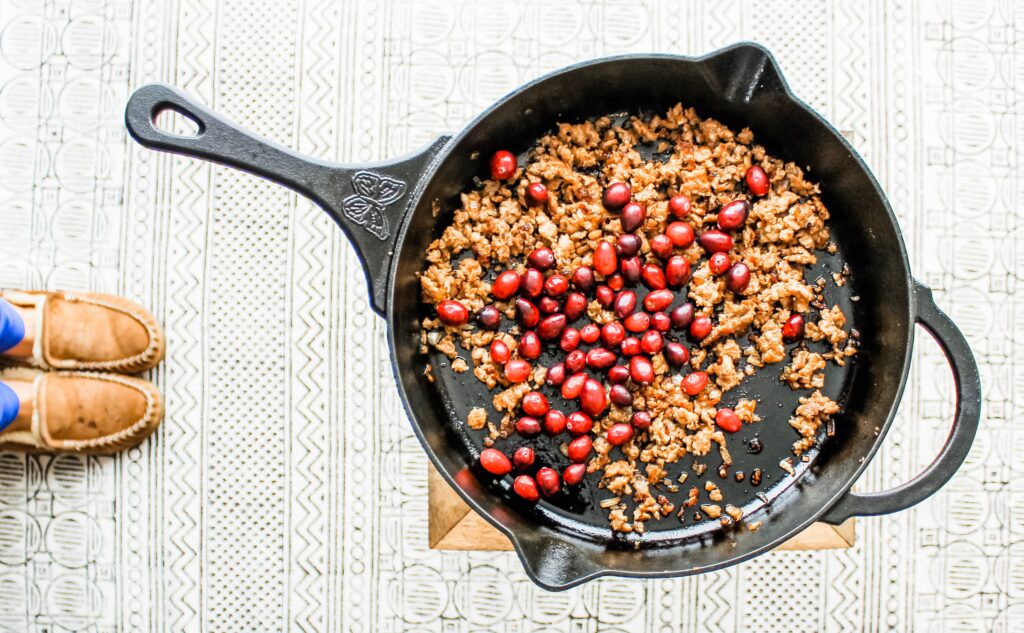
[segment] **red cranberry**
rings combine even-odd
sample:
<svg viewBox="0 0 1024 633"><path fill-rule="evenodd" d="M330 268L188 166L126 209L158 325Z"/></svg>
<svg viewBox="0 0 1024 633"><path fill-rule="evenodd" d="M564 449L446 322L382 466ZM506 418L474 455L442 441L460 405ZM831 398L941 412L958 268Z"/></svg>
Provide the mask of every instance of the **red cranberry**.
<svg viewBox="0 0 1024 633"><path fill-rule="evenodd" d="M582 463L587 460L592 449L593 443L589 435L582 435L570 441L567 447L567 455L571 461L578 463Z"/></svg>
<svg viewBox="0 0 1024 633"><path fill-rule="evenodd" d="M528 300L523 298L518 298L515 303L515 309L517 321L522 328L531 328L536 327L540 320L540 313L536 306Z"/></svg>
<svg viewBox="0 0 1024 633"><path fill-rule="evenodd" d="M740 228L745 222L749 214L750 208L750 203L744 199L738 199L730 202L725 205L719 210L717 220L719 228L723 230L734 230Z"/></svg>
<svg viewBox="0 0 1024 633"><path fill-rule="evenodd" d="M585 311L588 302L585 295L579 292L572 292L567 295L564 306L563 311L569 321L574 321L580 317Z"/></svg>
<svg viewBox="0 0 1024 633"><path fill-rule="evenodd" d="M685 222L672 222L666 228L665 233L675 247L685 248L694 242L694 232L691 226Z"/></svg>
<svg viewBox="0 0 1024 633"><path fill-rule="evenodd" d="M681 256L672 256L665 265L665 277L667 286L674 288L680 287L684 285L690 280L691 268L689 261L685 258Z"/></svg>
<svg viewBox="0 0 1024 633"><path fill-rule="evenodd" d="M564 295L568 291L569 283L566 277L556 273L547 278L544 285L544 289L547 294L552 297L558 297Z"/></svg>
<svg viewBox="0 0 1024 633"><path fill-rule="evenodd" d="M545 280L543 273L535 268L529 268L523 273L520 287L523 293L529 297L536 298L542 294Z"/></svg>
<svg viewBox="0 0 1024 633"><path fill-rule="evenodd" d="M505 364L504 373L506 379L513 383L521 383L527 380L531 373L532 367L527 361L519 359L512 359Z"/></svg>
<svg viewBox="0 0 1024 633"><path fill-rule="evenodd" d="M647 357L638 355L630 359L630 374L633 382L641 384L650 384L654 379L654 369L652 363Z"/></svg>
<svg viewBox="0 0 1024 633"><path fill-rule="evenodd" d="M520 357L529 360L535 360L540 356L541 350L541 342L536 332L529 330L521 334L517 349Z"/></svg>
<svg viewBox="0 0 1024 633"><path fill-rule="evenodd" d="M633 413L630 423L637 431L644 431L651 427L652 420L650 414L645 411L638 411Z"/></svg>
<svg viewBox="0 0 1024 633"><path fill-rule="evenodd" d="M614 446L622 446L632 439L634 432L633 428L628 424L622 423L618 423L610 426L606 433L606 438L608 442Z"/></svg>
<svg viewBox="0 0 1024 633"><path fill-rule="evenodd" d="M600 241L593 254L593 267L596 272L606 276L611 275L617 270L617 258L613 244L606 241Z"/></svg>
<svg viewBox="0 0 1024 633"><path fill-rule="evenodd" d="M742 423L738 415L732 409L726 408L721 408L716 414L716 424L723 430L729 433L734 433L742 429Z"/></svg>
<svg viewBox="0 0 1024 633"><path fill-rule="evenodd" d="M689 197L680 193L679 195L673 196L669 201L669 209L673 216L680 219L684 218L691 212L691 202Z"/></svg>
<svg viewBox="0 0 1024 633"><path fill-rule="evenodd" d="M545 415L551 408L545 395L537 391L531 391L524 395L521 402L523 410L527 415L534 417L539 417Z"/></svg>
<svg viewBox="0 0 1024 633"><path fill-rule="evenodd" d="M574 269L572 276L572 282L576 288L584 292L591 290L594 286L595 280L593 271L590 267L584 266Z"/></svg>
<svg viewBox="0 0 1024 633"><path fill-rule="evenodd" d="M635 284L641 279L641 263L638 257L634 256L628 258L622 259L620 265L621 275L625 283Z"/></svg>
<svg viewBox="0 0 1024 633"><path fill-rule="evenodd" d="M568 377L562 385L561 392L563 398L569 400L577 398L582 390L583 385L587 378L585 374L581 373L577 373Z"/></svg>
<svg viewBox="0 0 1024 633"><path fill-rule="evenodd" d="M591 417L585 413L579 411L570 413L567 417L567 424L566 428L571 435L576 436L582 435L590 432L593 427L593 421Z"/></svg>
<svg viewBox="0 0 1024 633"><path fill-rule="evenodd" d="M731 261L727 252L715 252L709 257L708 264L710 272L715 275L720 275L727 271L731 265Z"/></svg>
<svg viewBox="0 0 1024 633"><path fill-rule="evenodd" d="M710 334L713 326L711 319L709 317L701 315L694 318L690 325L689 331L691 336L698 340L702 340Z"/></svg>
<svg viewBox="0 0 1024 633"><path fill-rule="evenodd" d="M628 337L623 340L620 346L620 350L623 355L629 357L639 355L642 351L639 339L632 337Z"/></svg>
<svg viewBox="0 0 1024 633"><path fill-rule="evenodd" d="M782 327L782 332L783 338L789 341L794 341L803 337L805 325L804 318L801 314L793 314L784 324Z"/></svg>
<svg viewBox="0 0 1024 633"><path fill-rule="evenodd" d="M477 321L482 329L490 331L496 331L500 325L501 319L501 313L494 305L487 305L480 309L477 315Z"/></svg>
<svg viewBox="0 0 1024 633"><path fill-rule="evenodd" d="M682 385L684 392L691 396L696 396L706 387L709 381L708 373L701 371L697 371L686 375L682 381Z"/></svg>
<svg viewBox="0 0 1024 633"><path fill-rule="evenodd" d="M618 254L623 257L632 257L638 254L641 245L641 241L635 234L629 233L618 236L616 243L616 250Z"/></svg>
<svg viewBox="0 0 1024 633"><path fill-rule="evenodd" d="M623 319L634 313L637 305L637 297L635 292L631 290L624 290L618 294L615 300L613 310L618 317Z"/></svg>
<svg viewBox="0 0 1024 633"><path fill-rule="evenodd" d="M661 259L666 259L672 255L673 244L671 240L667 235L659 234L651 238L649 242L650 248L655 255Z"/></svg>
<svg viewBox="0 0 1024 633"><path fill-rule="evenodd" d="M517 159L515 155L506 150L498 150L492 157L490 163L490 170L492 179L497 180L507 180L511 178L515 175L517 168Z"/></svg>
<svg viewBox="0 0 1024 633"><path fill-rule="evenodd" d="M752 165L747 171L745 175L745 180L748 188L753 195L758 196L763 196L767 194L769 190L770 184L768 177L764 170L758 165Z"/></svg>
<svg viewBox="0 0 1024 633"><path fill-rule="evenodd" d="M644 309L650 312L657 312L665 310L670 306L674 299L674 293L666 289L659 289L648 293L644 298L643 303Z"/></svg>
<svg viewBox="0 0 1024 633"><path fill-rule="evenodd" d="M524 437L533 437L540 434L541 430L540 422L535 418L527 416L523 416L518 419L515 424L515 429L518 434Z"/></svg>
<svg viewBox="0 0 1024 633"><path fill-rule="evenodd" d="M560 349L566 352L570 352L576 349L580 345L581 339L580 331L575 328L567 327L562 333L559 345Z"/></svg>
<svg viewBox="0 0 1024 633"><path fill-rule="evenodd" d="M646 264L642 270L642 277L646 286L652 289L659 290L666 287L666 277L664 272L659 266L652 264Z"/></svg>
<svg viewBox="0 0 1024 633"><path fill-rule="evenodd" d="M641 347L644 353L649 355L653 355L657 353L662 349L664 342L662 335L656 331L650 330L643 334L640 340Z"/></svg>
<svg viewBox="0 0 1024 633"><path fill-rule="evenodd" d="M668 332L671 327L671 320L668 314L662 310L651 314L651 328L656 331L661 333Z"/></svg>
<svg viewBox="0 0 1024 633"><path fill-rule="evenodd" d="M539 270L544 271L548 270L554 266L555 262L555 257L554 253L550 248L544 247L538 247L531 252L527 258L528 263L533 267Z"/></svg>
<svg viewBox="0 0 1024 633"><path fill-rule="evenodd" d="M741 293L746 289L750 282L751 276L748 266L743 263L736 263L728 270L726 278L726 284L730 290L736 293Z"/></svg>
<svg viewBox="0 0 1024 633"><path fill-rule="evenodd" d="M582 410L592 416L599 415L608 407L607 394L603 385L598 381L589 377L585 382L579 400Z"/></svg>
<svg viewBox="0 0 1024 633"><path fill-rule="evenodd" d="M716 230L710 230L703 232L700 238L700 245L710 252L725 252L731 250L734 244L732 237L724 232Z"/></svg>
<svg viewBox="0 0 1024 633"><path fill-rule="evenodd" d="M605 324L602 328L601 333L602 340L607 347L612 348L619 345L622 342L626 335L625 329L621 323L613 321Z"/></svg>
<svg viewBox="0 0 1024 633"><path fill-rule="evenodd" d="M529 207L536 207L544 205L548 201L549 195L547 187L543 183L537 182L528 184L525 191L525 199Z"/></svg>
<svg viewBox="0 0 1024 633"><path fill-rule="evenodd" d="M497 364L504 364L510 359L511 353L508 345L498 338L491 342L490 351L491 360Z"/></svg>
<svg viewBox="0 0 1024 633"><path fill-rule="evenodd" d="M676 367L681 367L690 361L690 355L686 347L677 342L668 342L665 346L664 356L669 365Z"/></svg>
<svg viewBox="0 0 1024 633"><path fill-rule="evenodd" d="M535 460L535 453L533 449L527 446L522 446L514 451L512 460L515 466L519 470L524 470L532 466Z"/></svg>
<svg viewBox="0 0 1024 633"><path fill-rule="evenodd" d="M630 315L624 319L623 324L627 331L637 333L642 332L648 329L650 325L650 318L648 314L642 312L638 312Z"/></svg>
<svg viewBox="0 0 1024 633"><path fill-rule="evenodd" d="M557 313L561 310L561 306L557 300L550 297L544 296L537 300L537 305L542 314L552 314Z"/></svg>
<svg viewBox="0 0 1024 633"><path fill-rule="evenodd" d="M583 369L585 365L585 353L578 349L568 353L564 361L567 369L573 372L577 372Z"/></svg>
<svg viewBox="0 0 1024 633"><path fill-rule="evenodd" d="M550 497L559 493L561 486L561 481L558 473L553 469L549 467L541 467L536 474L536 483L543 495Z"/></svg>
<svg viewBox="0 0 1024 633"><path fill-rule="evenodd" d="M441 302L437 305L436 309L438 317L443 324L447 326L460 326L466 324L469 318L469 311L460 301L448 299Z"/></svg>
<svg viewBox="0 0 1024 633"><path fill-rule="evenodd" d="M545 415L544 424L544 431L550 435L559 435L566 429L567 421L565 414L560 411L552 409Z"/></svg>
<svg viewBox="0 0 1024 633"><path fill-rule="evenodd" d="M638 229L643 223L646 218L646 209L638 203L630 202L622 207L620 218L622 229L625 233L632 233Z"/></svg>
<svg viewBox="0 0 1024 633"><path fill-rule="evenodd" d="M631 199L631 189L626 183L620 182L616 182L609 185L604 191L602 197L603 206L610 211L617 211L623 208Z"/></svg>
<svg viewBox="0 0 1024 633"><path fill-rule="evenodd" d="M581 328L580 329L580 335L583 342L589 344L595 343L600 339L601 333L601 328L593 323L588 323Z"/></svg>
<svg viewBox="0 0 1024 633"><path fill-rule="evenodd" d="M480 454L479 459L481 466L490 474L498 476L503 476L512 471L512 464L506 455L497 449L491 448L486 448Z"/></svg>
<svg viewBox="0 0 1024 633"><path fill-rule="evenodd" d="M540 495L536 481L528 475L523 474L516 477L513 484L513 488L517 495L529 502L538 502Z"/></svg>
<svg viewBox="0 0 1024 633"><path fill-rule="evenodd" d="M611 402L617 406L622 407L628 407L632 405L633 401L633 397L628 388L622 384L613 384L609 391L609 397Z"/></svg>
<svg viewBox="0 0 1024 633"><path fill-rule="evenodd" d="M615 273L606 280L607 285L614 291L618 292L624 287L625 281L621 274Z"/></svg>
<svg viewBox="0 0 1024 633"><path fill-rule="evenodd" d="M695 305L691 302L687 302L678 306L671 311L669 315L673 326L678 329L684 329L690 325L695 315Z"/></svg>
<svg viewBox="0 0 1024 633"><path fill-rule="evenodd" d="M558 387L562 385L566 377L566 369L564 363L560 362L551 366L547 371L545 376L545 380L548 385Z"/></svg>
<svg viewBox="0 0 1024 633"><path fill-rule="evenodd" d="M609 369L607 375L610 382L614 384L620 384L627 381L629 377L629 371L627 366L623 365L615 365Z"/></svg>
<svg viewBox="0 0 1024 633"><path fill-rule="evenodd" d="M567 317L563 314L555 314L546 317L538 324L537 332L542 340L553 340L561 336L567 325Z"/></svg>
<svg viewBox="0 0 1024 633"><path fill-rule="evenodd" d="M595 370L601 371L609 368L614 365L617 359L616 355L612 352L603 348L593 348L587 352L586 356L587 362L587 366Z"/></svg>
<svg viewBox="0 0 1024 633"><path fill-rule="evenodd" d="M563 472L562 478L565 484L570 486L574 486L581 483L586 474L586 465L582 463L574 463L565 468Z"/></svg>

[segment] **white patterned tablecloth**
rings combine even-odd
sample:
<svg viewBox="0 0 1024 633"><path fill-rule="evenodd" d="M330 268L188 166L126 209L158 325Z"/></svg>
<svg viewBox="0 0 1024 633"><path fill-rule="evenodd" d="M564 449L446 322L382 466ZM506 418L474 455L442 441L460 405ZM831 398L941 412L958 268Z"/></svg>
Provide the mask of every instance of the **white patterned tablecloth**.
<svg viewBox="0 0 1024 633"><path fill-rule="evenodd" d="M170 355L153 376L168 397L168 419L154 439L120 456L96 458L0 455L0 627L12 631L503 631L1024 631L1024 432L1013 427L1024 418L1024 169L1024 2L1017 0L730 2L385 0L379 3L318 0L0 0L0 285L118 292L151 306L167 325ZM498 96L546 70L621 50L702 53L747 37L773 48L796 92L848 134L884 185L898 214L916 272L964 329L982 365L985 419L968 463L943 492L909 512L860 522L857 546L847 551L774 553L724 571L690 579L647 582L607 579L561 594L546 594L529 583L512 554L433 552L426 548L426 462L400 405L390 372L382 322L369 311L362 273L342 234L312 204L264 181L203 163L147 152L128 140L120 119L131 88L156 79L179 85L243 125L301 151L332 160L364 161L396 155L461 126ZM921 335L901 413L861 487L875 490L907 480L931 459L947 430L952 410L951 379L936 345Z"/></svg>

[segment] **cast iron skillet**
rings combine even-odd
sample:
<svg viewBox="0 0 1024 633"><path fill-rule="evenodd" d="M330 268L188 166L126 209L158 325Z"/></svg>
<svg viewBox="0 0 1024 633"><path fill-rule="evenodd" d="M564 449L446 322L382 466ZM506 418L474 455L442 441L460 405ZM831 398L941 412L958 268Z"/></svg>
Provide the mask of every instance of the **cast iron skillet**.
<svg viewBox="0 0 1024 633"><path fill-rule="evenodd" d="M818 520L837 524L854 515L880 515L908 508L934 493L951 477L967 455L979 422L981 394L977 366L963 335L933 301L930 290L914 280L895 217L880 187L862 160L834 128L791 93L769 51L745 42L699 58L665 55L628 55L584 62L535 80L498 101L454 137L443 136L425 149L402 158L368 165L339 165L303 156L238 128L170 86L153 84L137 89L127 104L126 123L130 134L143 146L209 160L248 171L293 189L317 202L347 233L366 268L373 308L387 319L393 371L416 434L433 463L469 505L510 538L530 577L542 587L558 591L606 574L652 578L695 574L734 564L770 550ZM559 121L576 121L611 113L663 112L678 101L737 129L748 125L771 153L808 167L810 177L820 183L838 253L823 260L808 276L815 279L848 264L854 275L847 286L828 285L828 301L838 303L862 337L856 361L828 376L826 393L843 405L833 434L809 452L809 462L797 461L797 476L786 476L777 465L796 436L785 423L799 396L777 381L776 372L746 389L760 400L758 410L766 420L729 439L737 463L727 479L717 477L717 458L708 460L708 477L725 488L726 500L745 507L749 520L763 520L762 528L718 530L710 521L653 521L643 539L611 534L604 513L591 507L602 495L589 480L577 501L567 494L535 507L522 505L510 493L510 478L496 482L476 467L479 436L463 432L466 412L490 398L469 373L457 377L434 357L438 382L431 385L422 375L426 359L419 352L419 321L424 315L416 273L423 268L425 247L448 223L461 191L474 187L473 178L486 175L488 157L498 148L523 152ZM924 326L940 344L952 367L958 401L951 433L936 460L910 482L886 492L857 494L850 489L875 453L893 419L907 378L916 322ZM194 136L176 136L154 126L157 114L173 109L199 126ZM733 480L734 471L759 466L772 478L758 488ZM756 429L766 449L756 456L743 449Z"/></svg>

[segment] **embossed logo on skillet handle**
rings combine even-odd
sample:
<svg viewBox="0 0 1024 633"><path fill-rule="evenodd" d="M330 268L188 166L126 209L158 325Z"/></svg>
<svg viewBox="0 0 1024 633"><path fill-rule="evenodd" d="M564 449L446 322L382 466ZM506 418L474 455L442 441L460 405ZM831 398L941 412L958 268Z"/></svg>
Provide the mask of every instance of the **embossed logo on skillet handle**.
<svg viewBox="0 0 1024 633"><path fill-rule="evenodd" d="M311 199L327 211L347 234L366 270L373 309L383 315L386 310L388 269L397 251L397 239L402 225L413 208L415 187L449 139L444 136L421 150L399 158L366 165L337 164L302 155L251 132L218 115L176 88L162 83L142 86L132 94L126 107L125 122L130 135L144 147L207 160L243 170L288 187ZM155 126L156 117L170 109L193 122L197 129L193 135L185 136L166 132Z"/></svg>

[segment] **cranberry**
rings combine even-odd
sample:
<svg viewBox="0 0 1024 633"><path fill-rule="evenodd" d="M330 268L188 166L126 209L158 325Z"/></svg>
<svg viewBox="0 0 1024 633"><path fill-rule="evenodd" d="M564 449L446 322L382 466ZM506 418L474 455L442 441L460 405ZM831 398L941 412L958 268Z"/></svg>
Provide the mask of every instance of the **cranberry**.
<svg viewBox="0 0 1024 633"><path fill-rule="evenodd" d="M705 388L709 381L708 373L701 371L697 371L686 375L682 381L682 387L685 393L691 396L696 396Z"/></svg>
<svg viewBox="0 0 1024 633"><path fill-rule="evenodd" d="M589 377L585 382L579 398L581 408L587 413L593 416L600 415L606 408L608 404L607 398L607 394L603 385L598 381Z"/></svg>
<svg viewBox="0 0 1024 633"><path fill-rule="evenodd" d="M569 283L567 278L560 274L556 273L547 278L544 285L544 289L547 294L552 297L558 297L564 295L568 291Z"/></svg>
<svg viewBox="0 0 1024 633"><path fill-rule="evenodd" d="M564 306L563 311L569 321L574 321L580 317L585 311L588 302L585 295L579 292L572 292L567 295Z"/></svg>
<svg viewBox="0 0 1024 633"><path fill-rule="evenodd" d="M575 373L567 378L562 385L561 390L561 394L564 399L570 400L579 397L584 383L587 379L586 374L580 373Z"/></svg>
<svg viewBox="0 0 1024 633"><path fill-rule="evenodd" d="M623 206L620 217L621 226L623 231L627 233L632 233L641 227L646 217L646 209L641 205L634 202L630 202Z"/></svg>
<svg viewBox="0 0 1024 633"><path fill-rule="evenodd" d="M669 209L673 216L680 219L685 218L690 212L692 207L691 202L689 197L680 193L679 195L673 196L669 201Z"/></svg>
<svg viewBox="0 0 1024 633"><path fill-rule="evenodd" d="M641 263L638 257L634 256L628 258L622 259L620 265L621 275L625 283L635 284L641 279Z"/></svg>
<svg viewBox="0 0 1024 633"><path fill-rule="evenodd" d="M523 416L518 419L515 424L515 429L518 434L525 437L532 437L540 434L541 430L540 422L535 418L527 416Z"/></svg>
<svg viewBox="0 0 1024 633"><path fill-rule="evenodd" d="M552 409L545 415L544 424L544 431L550 435L559 435L566 429L567 423L567 418L563 412Z"/></svg>
<svg viewBox="0 0 1024 633"><path fill-rule="evenodd" d="M460 326L466 324L469 318L469 311L460 301L448 299L441 302L437 305L436 309L438 317L443 324L447 326Z"/></svg>
<svg viewBox="0 0 1024 633"><path fill-rule="evenodd" d="M528 184L525 191L525 198L528 206L533 207L542 206L548 201L549 195L547 187L543 183L537 182Z"/></svg>
<svg viewBox="0 0 1024 633"><path fill-rule="evenodd" d="M490 170L492 179L497 180L507 180L513 177L517 169L517 159L515 155L506 150L498 150L492 157L490 161Z"/></svg>
<svg viewBox="0 0 1024 633"><path fill-rule="evenodd" d="M570 441L567 447L567 455L571 461L578 463L582 463L586 461L592 449L593 443L589 435L582 435Z"/></svg>
<svg viewBox="0 0 1024 633"><path fill-rule="evenodd" d="M589 267L585 266L581 266L574 270L572 276L572 281L575 287L580 290L586 292L593 288L595 282L593 270Z"/></svg>
<svg viewBox="0 0 1024 633"><path fill-rule="evenodd" d="M750 208L750 203L744 199L737 199L726 204L719 210L717 219L719 228L723 230L732 230L740 228L745 222L749 214Z"/></svg>
<svg viewBox="0 0 1024 633"><path fill-rule="evenodd" d="M670 342L665 345L664 356L669 365L676 367L680 367L689 362L690 355L686 347L677 342Z"/></svg>
<svg viewBox="0 0 1024 633"><path fill-rule="evenodd" d="M533 328L540 322L540 313L536 306L528 300L523 298L518 298L515 303L515 309L517 321L522 328Z"/></svg>
<svg viewBox="0 0 1024 633"><path fill-rule="evenodd" d="M633 381L640 384L650 384L654 379L654 369L652 363L647 357L638 355L633 357L630 361L630 374Z"/></svg>
<svg viewBox="0 0 1024 633"><path fill-rule="evenodd" d="M527 361L519 359L512 359L505 364L504 373L506 379L513 383L521 383L527 380L531 373L532 367Z"/></svg>
<svg viewBox="0 0 1024 633"><path fill-rule="evenodd" d="M650 325L650 318L648 314L641 312L637 312L624 319L623 324L628 331L636 333L642 332L648 329Z"/></svg>
<svg viewBox="0 0 1024 633"><path fill-rule="evenodd" d="M747 186L751 193L757 196L763 196L767 194L769 190L770 184L768 177L764 170L758 165L753 165L746 171L745 178Z"/></svg>
<svg viewBox="0 0 1024 633"><path fill-rule="evenodd" d="M601 333L601 328L593 323L588 323L580 329L580 335L583 342L589 344L595 343L600 339Z"/></svg>
<svg viewBox="0 0 1024 633"><path fill-rule="evenodd" d="M595 291L595 299L605 309L610 308L615 299L615 293L611 288L603 284L597 287Z"/></svg>
<svg viewBox="0 0 1024 633"><path fill-rule="evenodd" d="M675 247L685 248L694 242L694 232L691 226L685 222L672 222L666 228L665 233Z"/></svg>
<svg viewBox="0 0 1024 633"><path fill-rule="evenodd" d="M782 332L783 338L789 341L794 341L803 337L805 324L803 315L797 314L793 314L784 324L782 327Z"/></svg>
<svg viewBox="0 0 1024 633"><path fill-rule="evenodd" d="M650 248L655 255L661 259L666 259L672 255L673 244L671 240L667 235L659 234L651 238L649 242Z"/></svg>
<svg viewBox="0 0 1024 633"><path fill-rule="evenodd" d="M512 471L512 464L506 455L497 449L491 448L486 448L481 453L479 457L480 464L488 473L498 476L503 476Z"/></svg>
<svg viewBox="0 0 1024 633"><path fill-rule="evenodd" d="M545 278L542 272L534 268L529 268L523 275L522 289L525 294L532 298L540 296L544 288Z"/></svg>
<svg viewBox="0 0 1024 633"><path fill-rule="evenodd" d="M628 424L622 423L618 423L611 426L606 433L606 438L608 442L614 446L622 446L632 439L634 432L633 428Z"/></svg>
<svg viewBox="0 0 1024 633"><path fill-rule="evenodd" d="M586 465L582 463L574 463L565 468L563 472L562 479L566 485L573 486L580 484L586 474Z"/></svg>
<svg viewBox="0 0 1024 633"><path fill-rule="evenodd" d="M580 350L575 350L568 353L564 361L567 369L573 372L577 372L583 369L585 365L585 353Z"/></svg>
<svg viewBox="0 0 1024 633"><path fill-rule="evenodd" d="M536 474L536 482L542 493L546 496L554 496L560 491L561 485L561 481L558 473L553 469L549 467L541 467Z"/></svg>
<svg viewBox="0 0 1024 633"><path fill-rule="evenodd" d="M681 256L672 256L665 265L665 278L667 286L674 288L680 287L684 285L689 281L691 273L691 267L689 261L685 258Z"/></svg>
<svg viewBox="0 0 1024 633"><path fill-rule="evenodd" d="M702 340L709 335L713 325L711 320L709 317L701 315L694 318L690 325L689 331L691 336L698 340Z"/></svg>
<svg viewBox="0 0 1024 633"><path fill-rule="evenodd" d="M495 339L491 344L490 349L491 360L497 364L504 364L510 359L511 355L510 349L506 343L499 339Z"/></svg>
<svg viewBox="0 0 1024 633"><path fill-rule="evenodd" d="M678 306L671 311L669 315L673 326L678 329L683 329L689 326L694 317L695 311L695 305L691 302L687 302Z"/></svg>
<svg viewBox="0 0 1024 633"><path fill-rule="evenodd" d="M644 309L650 312L657 312L665 310L670 306L674 299L674 293L666 289L658 289L648 293L643 300Z"/></svg>
<svg viewBox="0 0 1024 633"><path fill-rule="evenodd" d="M533 449L527 446L523 446L515 450L513 454L512 460L515 466L519 470L524 470L532 466L535 460L535 453Z"/></svg>
<svg viewBox="0 0 1024 633"><path fill-rule="evenodd" d="M622 407L628 407L632 405L633 401L633 397L628 388L622 384L613 384L609 391L609 397L611 402L617 406Z"/></svg>
<svg viewBox="0 0 1024 633"><path fill-rule="evenodd" d="M734 243L732 237L722 231L714 230L707 230L700 237L700 245L710 252L726 252L733 248Z"/></svg>
<svg viewBox="0 0 1024 633"><path fill-rule="evenodd" d="M624 290L618 294L615 300L613 310L618 317L623 319L634 313L637 305L637 297L635 292L631 290Z"/></svg>
<svg viewBox="0 0 1024 633"><path fill-rule="evenodd" d="M487 305L480 309L477 315L477 321L482 329L490 331L496 331L500 325L501 319L501 313L494 305Z"/></svg>
<svg viewBox="0 0 1024 633"><path fill-rule="evenodd" d="M557 300L550 297L544 296L537 301L537 305L542 314L552 314L557 313L561 310L561 306Z"/></svg>
<svg viewBox="0 0 1024 633"><path fill-rule="evenodd" d="M708 264L710 272L715 275L720 275L727 271L731 265L731 261L727 252L715 252L709 257Z"/></svg>
<svg viewBox="0 0 1024 633"><path fill-rule="evenodd" d="M613 244L606 241L600 241L593 254L593 266L595 271L600 274L607 276L613 274L617 268L617 258Z"/></svg>
<svg viewBox="0 0 1024 633"><path fill-rule="evenodd" d="M582 435L590 432L593 427L593 421L591 417L585 413L577 411L570 413L567 417L567 423L566 427L569 433L574 436Z"/></svg>
<svg viewBox="0 0 1024 633"><path fill-rule="evenodd" d="M625 329L621 323L613 321L605 324L602 328L601 333L601 338L605 345L611 348L617 346L622 342L626 335Z"/></svg>
<svg viewBox="0 0 1024 633"><path fill-rule="evenodd" d="M529 360L535 360L540 356L541 350L541 342L536 332L529 330L521 334L517 349L520 357Z"/></svg>
<svg viewBox="0 0 1024 633"><path fill-rule="evenodd" d="M566 352L570 352L576 349L580 345L581 339L580 331L575 328L567 327L562 333L559 345L560 349Z"/></svg>
<svg viewBox="0 0 1024 633"><path fill-rule="evenodd" d="M614 384L620 384L627 381L629 377L629 371L627 366L623 365L615 365L609 369L607 375L610 382Z"/></svg>
<svg viewBox="0 0 1024 633"><path fill-rule="evenodd" d="M555 262L555 257L554 253L550 248L544 247L538 247L531 252L527 258L528 263L533 267L539 270L544 271L548 270L554 266Z"/></svg>
<svg viewBox="0 0 1024 633"><path fill-rule="evenodd" d="M546 317L538 324L537 332L542 340L553 340L561 336L567 325L567 317L563 314L555 314Z"/></svg>
<svg viewBox="0 0 1024 633"><path fill-rule="evenodd" d="M652 420L650 414L645 411L638 411L633 413L630 422L633 427L638 431L642 431L646 430L651 426Z"/></svg>
<svg viewBox="0 0 1024 633"><path fill-rule="evenodd" d="M537 502L540 497L536 481L528 475L523 474L515 478L513 485L513 489L520 497L529 502Z"/></svg>
<svg viewBox="0 0 1024 633"><path fill-rule="evenodd" d="M586 355L587 366L595 370L604 370L609 368L616 363L616 355L612 352L603 348L595 348L588 351Z"/></svg>
<svg viewBox="0 0 1024 633"><path fill-rule="evenodd" d="M633 257L639 252L641 244L639 237L631 233L626 233L618 237L616 243L616 252L623 257Z"/></svg>
<svg viewBox="0 0 1024 633"><path fill-rule="evenodd" d="M658 266L653 264L648 264L643 267L641 274L646 286L652 289L659 290L666 287L666 279L664 271Z"/></svg>
<svg viewBox="0 0 1024 633"><path fill-rule="evenodd" d="M631 199L631 189L626 183L620 182L616 182L609 185L604 191L602 195L602 202L604 207L611 211L617 211L623 208Z"/></svg>
<svg viewBox="0 0 1024 633"><path fill-rule="evenodd" d="M716 424L723 430L729 433L734 433L742 429L742 423L738 415L732 409L726 408L721 408L716 414Z"/></svg>
<svg viewBox="0 0 1024 633"><path fill-rule="evenodd" d="M521 402L523 410L528 416L539 417L545 415L551 408L545 395L537 391L531 391L524 395Z"/></svg>
<svg viewBox="0 0 1024 633"><path fill-rule="evenodd" d="M728 270L726 278L726 284L730 290L736 293L741 293L746 289L750 282L751 276L748 266L743 263L736 263Z"/></svg>
<svg viewBox="0 0 1024 633"><path fill-rule="evenodd" d="M607 285L614 291L618 292L624 287L625 281L621 274L615 273L606 280Z"/></svg>
<svg viewBox="0 0 1024 633"><path fill-rule="evenodd" d="M545 380L548 385L557 387L562 385L566 377L566 368L564 363L560 362L551 366L547 371L545 376Z"/></svg>
<svg viewBox="0 0 1024 633"><path fill-rule="evenodd" d="M620 346L620 350L623 355L629 357L639 355L642 351L639 339L632 337L628 337L623 340Z"/></svg>
<svg viewBox="0 0 1024 633"><path fill-rule="evenodd" d="M661 334L653 330L649 330L643 334L640 340L641 347L644 353L651 355L658 353L662 348L664 344L664 340Z"/></svg>
<svg viewBox="0 0 1024 633"><path fill-rule="evenodd" d="M671 320L668 314L662 310L651 314L651 328L656 331L663 333L668 332L671 327Z"/></svg>

